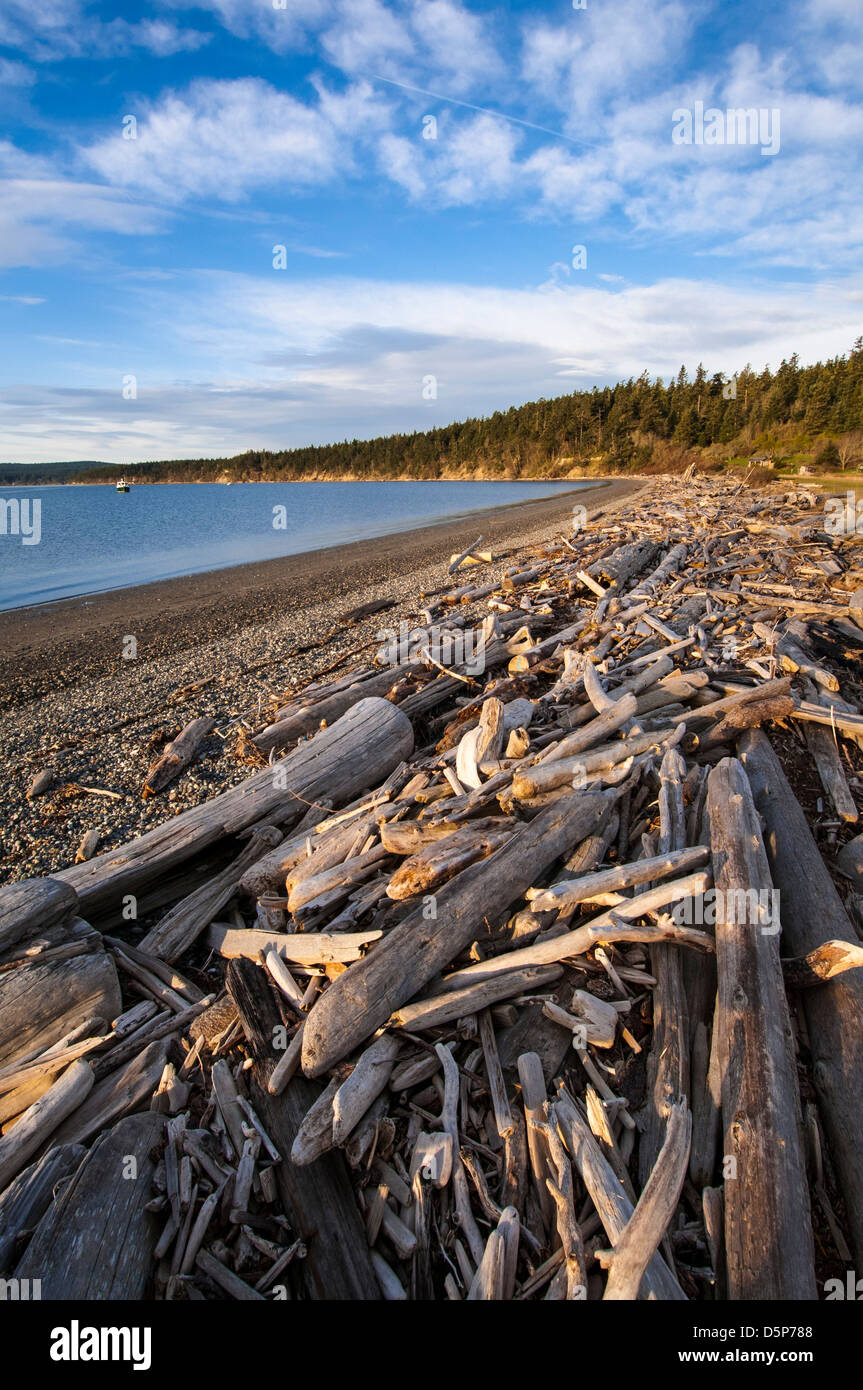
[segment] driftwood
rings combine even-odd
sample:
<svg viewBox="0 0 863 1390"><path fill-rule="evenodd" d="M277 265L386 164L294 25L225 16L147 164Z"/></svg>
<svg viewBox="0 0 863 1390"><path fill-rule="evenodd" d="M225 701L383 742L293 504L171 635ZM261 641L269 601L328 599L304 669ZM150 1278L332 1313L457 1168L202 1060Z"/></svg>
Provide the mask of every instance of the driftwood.
<svg viewBox="0 0 863 1390"><path fill-rule="evenodd" d="M37 957L13 970L0 973L0 1066L7 1066L28 1053L36 1046L47 1047L58 1041L84 1020L96 1016L110 1020L121 1012L122 1000L115 965L98 942L98 948L70 958L49 960L42 964Z"/></svg>
<svg viewBox="0 0 863 1390"><path fill-rule="evenodd" d="M136 893L168 869L186 861L204 848L257 822L280 825L304 811L307 804L326 796L334 805L347 800L386 774L413 750L413 732L408 720L395 706L382 699L363 699L335 724L275 764L249 778L239 786L177 816L125 846L113 849L82 865L64 870L58 877L77 891L82 910L89 912L105 910L125 894Z"/></svg>
<svg viewBox="0 0 863 1390"><path fill-rule="evenodd" d="M726 758L709 774L708 795L714 875L722 906L717 909L716 937L719 998L716 1020L721 1065L725 1163L732 1165L725 1181L725 1241L729 1298L816 1298L813 1245L805 1165L800 1139L800 1106L790 1022L779 960L778 925L745 895L770 891L772 883L752 795L742 763Z"/></svg>
<svg viewBox="0 0 863 1390"><path fill-rule="evenodd" d="M15 1271L16 1278L41 1278L41 1298L57 1300L120 1300L144 1298L149 1283L158 1229L156 1221L147 1210L154 1167L153 1152L161 1136L165 1120L159 1115L149 1114L129 1116L100 1136L63 1192L44 1215Z"/></svg>
<svg viewBox="0 0 863 1390"><path fill-rule="evenodd" d="M0 1195L0 1249L19 1262L35 1222L40 1249L80 1172L78 1143L101 1144L132 1120L161 1126L137 1203L149 1222L128 1286L157 1299L409 1298L475 1301L714 1297L716 1288L759 1298L813 1296L806 1203L815 1198L822 1265L851 1260L842 1225L861 1248L861 950L797 803L770 762L761 787L757 728L792 719L830 801L819 828L826 851L857 889L859 848L847 838L857 818L863 726L858 679L863 645L856 538L822 533L808 499L690 476L644 484L637 496L552 546L521 548L470 583L465 575L414 602L425 628L390 639L353 671L341 660L260 720L260 701L240 722L262 750L296 749L205 805L172 817L138 840L99 854L102 826L86 835L78 866L0 891L0 1155L14 1176ZM746 759L782 904L782 944L771 913L742 923L725 887L771 888L745 785L717 792L735 742ZM110 1289L126 1233L94 1220L94 1241L70 1244L69 1288ZM190 710L191 725L150 772L154 790L211 722ZM628 1062L647 1059L647 1113L634 1121ZM53 1106L67 1077L89 1077L90 1091L64 1119ZM807 1187L798 1132L795 1060L806 1091ZM394 605L382 599L347 614L348 623ZM59 778L27 767L20 790ZM785 989L802 1039L792 1055ZM713 936L713 866L720 922ZM761 1153L769 1131L781 1153Z"/></svg>
<svg viewBox="0 0 863 1390"><path fill-rule="evenodd" d="M818 850L800 806L764 733L752 732L741 739L740 752L759 811L765 822L765 844L774 885L780 891L784 951L793 956L807 956L830 939L858 946L857 938ZM858 1158L863 1149L863 977L852 969L821 989L807 990L801 1001L806 1018L820 1109L831 1143L849 1219L849 1232L859 1259L863 1256L863 1175Z"/></svg>
<svg viewBox="0 0 863 1390"><path fill-rule="evenodd" d="M50 1148L42 1158L25 1168L0 1196L0 1275L7 1274L17 1259L19 1239L23 1236L26 1241L52 1202L55 1188L75 1172L87 1152L82 1145L64 1145Z"/></svg>
<svg viewBox="0 0 863 1390"><path fill-rule="evenodd" d="M331 1153L304 1169L285 1161L277 1167L277 1178L296 1227L309 1252L303 1264L304 1281L311 1298L377 1299L381 1294L363 1235L361 1222L341 1154ZM279 1020L262 971L257 966L241 961L228 965L228 985L240 1015L253 1057L251 1100L283 1156L289 1155L302 1120L319 1093L318 1086L297 1076L278 1101L269 1095L267 1085L274 1064L273 1039Z"/></svg>
<svg viewBox="0 0 863 1390"><path fill-rule="evenodd" d="M191 762L201 742L213 732L216 720L207 716L191 720L176 738L166 744L159 756L149 770L143 784L143 797L153 796L162 790L182 772Z"/></svg>
<svg viewBox="0 0 863 1390"><path fill-rule="evenodd" d="M145 936L140 945L141 950L166 961L171 962L184 953L200 933L218 914L235 893L244 872L260 858L263 850L274 847L281 837L279 831L273 827L265 825L253 829L243 850L220 874L179 903Z"/></svg>
<svg viewBox="0 0 863 1390"><path fill-rule="evenodd" d="M650 948L651 971L656 979L653 995L653 1033L647 1071L647 1098L643 1113L643 1134L639 1149L639 1174L645 1190L656 1164L673 1103L689 1098L689 1011L684 985L683 960L673 947L658 943ZM683 799L683 783L686 773L685 761L676 749L669 749L664 755L660 769L659 808L660 816L658 849L667 854L680 851L685 847L687 835ZM614 1288L618 1283L610 1277L609 1282Z"/></svg>
<svg viewBox="0 0 863 1390"><path fill-rule="evenodd" d="M610 1270L603 1298L607 1301L633 1300L637 1298L644 1272L655 1252L674 1213L686 1175L690 1144L692 1120L684 1100L671 1105L665 1139L633 1214L613 1250L599 1259Z"/></svg>
<svg viewBox="0 0 863 1390"><path fill-rule="evenodd" d="M4 953L17 942L27 937L37 930L43 932L75 915L78 909L78 896L69 885L52 878L24 880L0 886L0 952Z"/></svg>
<svg viewBox="0 0 863 1390"><path fill-rule="evenodd" d="M337 979L311 1012L303 1035L303 1071L310 1076L319 1075L382 1024L470 940L486 912L499 913L526 889L541 869L592 831L608 803L609 794L599 793L573 797L543 813L511 838L508 844L489 859L470 867L438 892L432 929L425 928L422 908L403 921L361 966Z"/></svg>

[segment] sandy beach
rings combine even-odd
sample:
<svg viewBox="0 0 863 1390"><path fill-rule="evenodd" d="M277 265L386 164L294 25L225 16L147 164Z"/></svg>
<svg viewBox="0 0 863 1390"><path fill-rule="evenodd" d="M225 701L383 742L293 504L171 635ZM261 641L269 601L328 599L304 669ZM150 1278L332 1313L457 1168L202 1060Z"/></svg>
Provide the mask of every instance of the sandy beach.
<svg viewBox="0 0 863 1390"><path fill-rule="evenodd" d="M448 587L448 557L482 536L497 558L482 574L499 575L520 547L571 532L572 507L577 500L592 516L618 505L642 485L639 480L615 480L601 486L491 510L397 535L0 614L0 682L4 711L2 777L4 860L7 880L28 877L71 863L83 834L97 827L103 849L139 833L249 775L249 765L236 757L236 719L260 712L343 659L345 671L370 659L383 629L418 620L417 595ZM166 796L143 802L140 788L156 748L197 715L213 715L218 731L205 744L200 757ZM33 801L24 798L28 782L45 767L55 775L52 790ZM384 600L394 606L359 623L345 623L341 615L361 605ZM123 659L124 637L136 638L137 658Z"/></svg>

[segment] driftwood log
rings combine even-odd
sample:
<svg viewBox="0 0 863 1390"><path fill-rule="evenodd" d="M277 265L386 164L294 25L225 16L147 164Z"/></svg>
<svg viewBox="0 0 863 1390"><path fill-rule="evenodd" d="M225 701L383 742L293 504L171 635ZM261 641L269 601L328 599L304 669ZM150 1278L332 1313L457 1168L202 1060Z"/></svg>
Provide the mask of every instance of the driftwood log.
<svg viewBox="0 0 863 1390"><path fill-rule="evenodd" d="M816 1297L810 1206L801 1136L802 1122L791 1027L779 956L779 924L747 895L771 891L772 883L752 794L742 763L728 757L711 771L708 783L708 805L717 900L716 942L719 989L716 1023L721 1069L725 1175L725 1240L729 1298L807 1299Z"/></svg>
<svg viewBox="0 0 863 1390"><path fill-rule="evenodd" d="M270 1096L267 1083L279 1056L273 1049L273 1039L280 1022L263 970L249 961L236 961L229 964L227 981L255 1062L252 1072L251 1101L283 1157L276 1174L296 1228L309 1252L303 1268L308 1295L314 1299L380 1299L380 1288L369 1255L360 1217L342 1153L327 1153L311 1166L299 1167L290 1161L289 1155L304 1117L320 1093L319 1085L296 1076L281 1097Z"/></svg>
<svg viewBox="0 0 863 1390"><path fill-rule="evenodd" d="M765 823L765 844L774 884L780 893L784 952L789 956L806 956L832 939L857 947L858 940L810 831L803 811L764 732L754 731L741 738L740 754L753 790L756 806ZM807 989L802 1000L813 1058L813 1072L819 1104L838 1170L849 1221L849 1231L858 1259L863 1259L863 1167L859 1161L863 1148L863 974L852 969L818 989Z"/></svg>
<svg viewBox="0 0 863 1390"><path fill-rule="evenodd" d="M302 1060L305 1074L316 1077L348 1053L382 1024L477 934L477 928L489 914L496 917L529 887L538 873L594 830L614 793L583 793L556 804L512 836L508 844L489 858L469 868L441 889L434 902L435 914L430 923L422 908L410 914L367 959L337 979L312 1010L304 1030Z"/></svg>
<svg viewBox="0 0 863 1390"><path fill-rule="evenodd" d="M142 1299L147 1294L159 1224L146 1208L150 1198L154 1166L153 1150L158 1146L164 1127L164 1118L153 1113L128 1117L100 1136L65 1189L42 1218L15 1272L16 1278L41 1279L41 1299L110 1301Z"/></svg>
<svg viewBox="0 0 863 1390"><path fill-rule="evenodd" d="M167 870L185 862L211 844L259 822L280 825L302 816L310 803L326 797L337 806L383 778L413 749L413 732L409 720L395 706L380 698L359 700L333 727L325 730L281 760L249 778L239 786L177 816L123 847L111 849L86 863L63 870L58 877L77 891L82 911L94 914L109 910L127 894L135 894Z"/></svg>

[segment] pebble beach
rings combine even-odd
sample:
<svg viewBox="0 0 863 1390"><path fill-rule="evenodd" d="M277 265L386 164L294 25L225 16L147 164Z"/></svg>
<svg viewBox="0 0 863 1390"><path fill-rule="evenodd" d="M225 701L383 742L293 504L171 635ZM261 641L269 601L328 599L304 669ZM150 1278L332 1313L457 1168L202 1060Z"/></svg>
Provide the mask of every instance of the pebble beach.
<svg viewBox="0 0 863 1390"><path fill-rule="evenodd" d="M372 661L383 630L421 622L418 597L446 587L449 558L482 536L495 558L481 573L491 579L514 563L520 548L570 533L575 502L595 516L630 498L640 482L615 480L598 487L483 512L454 521L340 547L0 614L0 688L4 710L2 732L3 882L47 874L73 863L80 840L94 828L99 834L98 853L120 844L241 781L254 767L243 733L261 726L286 697L327 672L330 679ZM162 747L191 719L209 714L217 724L191 765L165 794L144 800L140 791L148 769ZM46 792L28 799L26 792L36 774L48 770L52 780ZM393 604L359 621L343 615L368 603ZM123 657L134 637L135 658Z"/></svg>

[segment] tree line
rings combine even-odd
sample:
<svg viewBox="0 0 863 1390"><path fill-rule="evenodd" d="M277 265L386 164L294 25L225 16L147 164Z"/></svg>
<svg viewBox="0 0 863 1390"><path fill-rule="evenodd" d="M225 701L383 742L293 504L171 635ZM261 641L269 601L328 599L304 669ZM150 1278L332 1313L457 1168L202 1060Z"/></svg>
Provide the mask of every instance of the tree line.
<svg viewBox="0 0 863 1390"><path fill-rule="evenodd" d="M680 471L694 461L709 469L723 468L750 455L766 455L776 464L807 465L832 471L863 463L863 340L859 337L849 353L805 367L794 354L774 371L747 366L730 378L699 366L691 379L684 366L672 380L650 379L647 373L614 385L537 401L425 431L281 450L250 449L235 457L146 462L126 469L136 480L153 482L288 481L319 479L471 478L522 479L602 473ZM98 482L116 479L118 467L99 464L62 477L62 481Z"/></svg>

